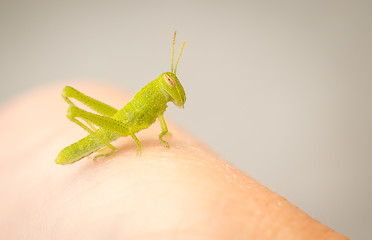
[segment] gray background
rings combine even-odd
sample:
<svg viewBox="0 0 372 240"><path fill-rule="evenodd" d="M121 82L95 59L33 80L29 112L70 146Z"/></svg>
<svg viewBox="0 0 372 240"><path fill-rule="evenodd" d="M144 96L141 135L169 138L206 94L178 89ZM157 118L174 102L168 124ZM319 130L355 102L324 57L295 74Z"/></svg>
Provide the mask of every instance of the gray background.
<svg viewBox="0 0 372 240"><path fill-rule="evenodd" d="M322 222L355 239L367 239L370 235L372 208L371 173L372 147L372 46L372 1L186 1L58 1L0 1L0 100L4 102L27 90L47 83L70 79L89 79L115 83L135 92L162 72L170 70L170 50L173 31L178 30L177 53L182 39L187 41L177 73L184 86L188 97L184 111L171 106L166 114L233 164Z"/></svg>

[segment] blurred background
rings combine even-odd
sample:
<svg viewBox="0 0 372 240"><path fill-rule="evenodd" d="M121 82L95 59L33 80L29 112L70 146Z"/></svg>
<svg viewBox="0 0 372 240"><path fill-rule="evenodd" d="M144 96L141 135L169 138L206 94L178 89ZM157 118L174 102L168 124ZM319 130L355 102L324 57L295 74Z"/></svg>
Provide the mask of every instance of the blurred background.
<svg viewBox="0 0 372 240"><path fill-rule="evenodd" d="M178 76L187 92L187 101L183 111L170 105L165 116L174 120L235 166L281 195L319 221L354 239L368 239L372 225L372 47L372 1L366 1L208 1L202 0L172 1L11 1L0 0L0 100L2 104L33 88L68 79L86 79L118 85L134 93L161 73L170 70L170 53L173 31L177 29L176 54L183 40L187 41L178 68Z"/></svg>

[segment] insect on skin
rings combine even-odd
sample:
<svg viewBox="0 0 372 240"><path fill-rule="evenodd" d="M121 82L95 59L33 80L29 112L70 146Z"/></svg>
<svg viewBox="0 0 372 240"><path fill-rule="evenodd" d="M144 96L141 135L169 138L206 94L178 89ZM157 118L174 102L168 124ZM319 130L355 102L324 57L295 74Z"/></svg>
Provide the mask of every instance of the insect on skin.
<svg viewBox="0 0 372 240"><path fill-rule="evenodd" d="M141 152L141 143L134 134L151 126L158 118L161 125L162 131L159 136L160 143L168 148L169 144L162 138L168 131L163 115L166 109L168 101L172 101L178 107L183 108L186 100L186 96L183 88L176 75L177 66L185 43L184 41L181 48L175 65L173 69L173 61L176 32L175 31L172 44L171 72L164 72L160 76L149 83L138 92L134 96L120 111L108 105L90 97L67 85L63 90L62 96L66 102L70 105L67 112L67 116L70 120L89 132L88 136L68 146L61 151L55 160L56 164L71 164L78 161L96 151L108 148L112 150L109 153L96 155L94 159L101 157L106 157L115 153L117 149L110 143L120 137L127 136L131 136L138 146L137 151L138 156ZM82 103L98 113L98 114L88 112L79 108L70 100L72 98ZM85 120L85 124L78 119ZM93 125L99 127L97 130Z"/></svg>

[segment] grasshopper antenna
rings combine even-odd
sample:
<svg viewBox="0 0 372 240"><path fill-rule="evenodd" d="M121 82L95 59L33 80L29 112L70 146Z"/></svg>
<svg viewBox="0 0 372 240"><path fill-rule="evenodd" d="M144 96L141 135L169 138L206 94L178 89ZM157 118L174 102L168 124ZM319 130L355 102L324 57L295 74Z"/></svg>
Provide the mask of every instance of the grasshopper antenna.
<svg viewBox="0 0 372 240"><path fill-rule="evenodd" d="M174 74L176 74L177 66L180 59L181 54L183 50L185 44L185 40L184 40L179 53L175 66L174 70Z"/></svg>
<svg viewBox="0 0 372 240"><path fill-rule="evenodd" d="M181 54L183 50L185 43L185 42L184 40L180 50L176 63L174 68L173 69L174 59L174 49L176 36L176 32L175 30L172 44L171 62L171 72L175 74L176 74L177 66L180 59Z"/></svg>
<svg viewBox="0 0 372 240"><path fill-rule="evenodd" d="M175 40L176 36L176 32L175 30L172 44L171 60L171 72L173 72L173 66L174 52Z"/></svg>

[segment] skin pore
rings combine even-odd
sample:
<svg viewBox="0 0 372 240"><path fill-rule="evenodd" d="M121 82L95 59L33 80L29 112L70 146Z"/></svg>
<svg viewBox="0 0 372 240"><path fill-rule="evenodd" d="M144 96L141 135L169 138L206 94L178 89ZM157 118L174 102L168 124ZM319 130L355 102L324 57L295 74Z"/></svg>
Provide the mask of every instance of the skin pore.
<svg viewBox="0 0 372 240"><path fill-rule="evenodd" d="M25 94L9 102L0 109L0 130L2 136L0 144L3 150L0 154L0 190L2 194L0 212L0 239L169 239L287 239L348 239L315 220L279 195L273 192L216 155L188 134L167 120L168 126L171 136L165 138L170 143L170 148L166 149L159 143L158 136L161 130L158 122L138 134L143 146L141 157L136 156L136 145L130 137L121 138L113 143L119 150L108 158L93 161L93 155L71 165L62 166L54 164L54 158L62 148L86 135L84 131L69 121L65 115L68 106L59 95L65 84L48 86ZM122 106L130 99L116 88L97 84L77 83L69 83L89 95L118 108Z"/></svg>

